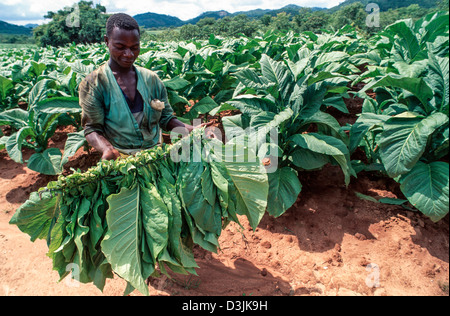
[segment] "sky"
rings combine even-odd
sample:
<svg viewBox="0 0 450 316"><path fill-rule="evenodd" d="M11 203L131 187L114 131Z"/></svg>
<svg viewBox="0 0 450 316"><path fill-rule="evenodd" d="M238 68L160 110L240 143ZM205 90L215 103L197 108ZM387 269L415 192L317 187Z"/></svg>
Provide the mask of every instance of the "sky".
<svg viewBox="0 0 450 316"><path fill-rule="evenodd" d="M278 9L290 4L294 4L305 7L317 7L332 8L345 0L280 0L276 1L270 0L164 0L134 0L130 1L122 0L91 0L95 4L99 3L106 7L107 13L116 13L121 12L133 15L150 12L175 16L184 21L196 17L206 11L214 11L225 10L231 13L256 9ZM48 22L43 17L49 11L55 12L66 7L72 7L80 0L0 0L0 20L14 24L23 25L30 24L40 24Z"/></svg>

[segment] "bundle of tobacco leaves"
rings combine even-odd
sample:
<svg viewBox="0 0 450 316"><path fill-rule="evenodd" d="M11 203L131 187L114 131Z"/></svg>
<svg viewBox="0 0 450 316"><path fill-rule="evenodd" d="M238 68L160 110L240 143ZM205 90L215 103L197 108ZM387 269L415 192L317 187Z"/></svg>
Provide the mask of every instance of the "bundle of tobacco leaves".
<svg viewBox="0 0 450 316"><path fill-rule="evenodd" d="M145 281L148 277L168 274L167 267L175 273L196 274L197 265L193 253L194 243L209 251L215 252L219 246L218 239L224 226L231 221L239 223L237 214L246 216L254 230L265 212L269 187L267 175L261 161L249 149L237 144L223 144L216 139L205 139L200 129L177 143L140 152L134 156L113 161L101 161L86 172L76 171L67 176L62 176L30 195L29 199L17 210L10 222L16 225L24 232L30 235L32 241L46 238L49 250L47 255L53 260L53 266L62 279L70 274L82 283L92 282L102 291L107 278L112 278L114 273L127 281L126 294L136 289L145 294L149 293Z"/></svg>

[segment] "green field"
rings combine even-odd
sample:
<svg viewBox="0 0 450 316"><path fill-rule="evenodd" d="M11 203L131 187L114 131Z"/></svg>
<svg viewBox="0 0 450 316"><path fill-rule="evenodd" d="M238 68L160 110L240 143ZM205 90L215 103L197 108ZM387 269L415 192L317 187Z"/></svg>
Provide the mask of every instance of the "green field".
<svg viewBox="0 0 450 316"><path fill-rule="evenodd" d="M36 49L37 47L37 45L33 44L18 44L4 43L0 43L0 49L14 49L31 48Z"/></svg>

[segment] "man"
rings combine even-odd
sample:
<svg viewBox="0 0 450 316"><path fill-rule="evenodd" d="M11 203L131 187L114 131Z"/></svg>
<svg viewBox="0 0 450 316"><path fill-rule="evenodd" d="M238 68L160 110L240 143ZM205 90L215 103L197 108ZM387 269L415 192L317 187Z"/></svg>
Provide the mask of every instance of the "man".
<svg viewBox="0 0 450 316"><path fill-rule="evenodd" d="M140 30L138 24L131 16L120 13L111 16L107 22L107 32L105 38L105 42L109 49L110 55L109 61L87 76L80 85L79 90L80 105L82 109L82 125L84 129L86 138L90 145L102 154L102 159L110 160L118 158L121 153L128 155L133 154L143 149L152 148L161 142L161 129L171 131L175 128L183 130L187 134L193 130L193 126L184 124L173 115L173 110L168 101L167 92L162 82L154 72L141 67L133 66L140 52Z"/></svg>

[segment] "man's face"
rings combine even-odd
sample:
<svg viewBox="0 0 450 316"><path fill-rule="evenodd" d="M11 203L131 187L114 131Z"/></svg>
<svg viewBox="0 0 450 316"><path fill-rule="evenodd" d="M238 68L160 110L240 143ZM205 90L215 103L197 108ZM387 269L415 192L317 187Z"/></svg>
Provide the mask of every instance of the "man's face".
<svg viewBox="0 0 450 316"><path fill-rule="evenodd" d="M110 53L110 58L118 65L122 68L126 69L130 69L137 58L140 52L140 38L138 30L125 30L115 27L109 37L105 37L105 41L109 49Z"/></svg>

